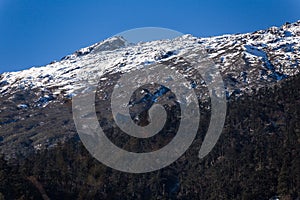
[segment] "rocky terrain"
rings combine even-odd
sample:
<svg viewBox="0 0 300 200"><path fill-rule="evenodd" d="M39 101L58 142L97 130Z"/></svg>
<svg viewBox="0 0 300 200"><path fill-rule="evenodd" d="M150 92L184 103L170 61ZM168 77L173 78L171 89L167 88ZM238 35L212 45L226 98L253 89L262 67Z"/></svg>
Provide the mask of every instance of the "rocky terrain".
<svg viewBox="0 0 300 200"><path fill-rule="evenodd" d="M52 193L52 198L77 198L80 193L85 198L101 197L116 199L125 195L127 199L141 198L150 191L157 193L148 199L160 197L186 199L194 198L207 199L266 199L280 195L287 199L299 199L299 173L299 151L300 135L299 115L300 25L300 21L245 34L226 35L207 38L198 38L188 34L171 40L163 40L134 44L129 43L121 37L113 37L78 51L48 65L17 72L7 72L0 75L0 152L4 155L2 163L7 162L14 165L22 163L20 171L9 171L13 174L22 173L21 177L32 177L21 181L35 180L33 176L39 176L42 183L46 188L46 193ZM169 66L185 76L198 98L203 125L200 126L198 136L190 151L164 171L145 175L153 182L149 183L140 177L128 175L123 176L125 184L137 181L136 186L122 185L123 189L113 195L109 189L120 184L116 182L119 172L109 170L95 161L83 150L77 134L72 115L72 98L82 92L90 89L89 85L98 85L96 97L96 109L99 122L111 140L119 146L130 151L140 152L158 149L167 144L172 138L176 129L178 108L173 93L166 88L159 85L151 84L146 88L142 88L133 95L130 103L134 105L131 109L131 116L137 124L144 125L149 122L147 112L154 103L162 103L170 116L167 125L158 136L146 141L131 138L120 131L116 126L111 115L110 100L112 90L121 74L151 66L157 63ZM225 85L228 108L225 126L221 138L213 152L201 162L190 161L191 157L197 158L197 153L205 132L210 115L210 101L206 85L199 74L191 67L189 60L198 49L203 49L219 69ZM80 173L69 163L80 163L74 151L81 155L82 162L89 166L81 172L81 178L77 180L64 174L53 175L50 167L46 164L38 161L48 157L52 167L56 170L55 163L59 159L59 167L76 175ZM84 189L93 191L94 196L83 191L75 185L80 185L80 181L85 182ZM94 172L98 178L86 182L85 175ZM17 198L11 194L6 194L0 185L0 199L2 193L11 198ZM66 190L56 191L54 187L65 187ZM58 178L58 182L51 182L51 176ZM46 168L51 171L43 172L37 168ZM138 187L140 192L133 192L133 187ZM18 194L27 196L21 188ZM200 188L195 189L195 182L199 182ZM250 189L247 181L253 185L259 184ZM14 185L8 190L13 194ZM214 185L216 178L222 179ZM66 180L59 180L60 175ZM253 177L249 177L249 173L253 173ZM30 172L30 167L36 171ZM208 182L201 182L200 178ZM216 194L212 191L216 187ZM102 190L97 190L98 185ZM112 178L108 181L107 176Z"/></svg>

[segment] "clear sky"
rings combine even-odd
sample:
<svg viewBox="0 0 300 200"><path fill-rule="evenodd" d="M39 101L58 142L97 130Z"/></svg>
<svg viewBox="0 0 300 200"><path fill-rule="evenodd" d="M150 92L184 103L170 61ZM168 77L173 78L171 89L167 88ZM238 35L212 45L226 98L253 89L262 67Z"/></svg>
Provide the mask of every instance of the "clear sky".
<svg viewBox="0 0 300 200"><path fill-rule="evenodd" d="M300 0L182 0L79 0L0 0L0 73L6 71L14 71L47 64L75 51L80 48L85 47L126 30L141 27L162 27L167 28L201 37L217 35L228 33L242 33L284 24L286 21L293 22L300 19Z"/></svg>

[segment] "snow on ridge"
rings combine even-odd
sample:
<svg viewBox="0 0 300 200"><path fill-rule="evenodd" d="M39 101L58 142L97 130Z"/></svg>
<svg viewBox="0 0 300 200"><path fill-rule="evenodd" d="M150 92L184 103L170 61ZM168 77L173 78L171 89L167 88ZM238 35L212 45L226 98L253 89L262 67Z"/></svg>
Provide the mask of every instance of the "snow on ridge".
<svg viewBox="0 0 300 200"><path fill-rule="evenodd" d="M56 62L40 67L35 67L25 70L17 72L9 72L3 73L0 77L0 95L4 95L15 92L19 89L41 89L52 90L53 94L68 96L72 96L77 89L83 87L80 80L86 79L91 81L95 80L105 73L116 71L126 71L139 66L145 66L163 60L167 60L175 57L179 57L185 53L191 51L196 48L206 48L211 58L219 65L221 72L226 73L237 72L235 79L240 79L242 84L248 84L256 81L255 78L260 79L258 74L254 68L247 72L243 71L239 71L242 66L234 66L233 61L245 59L246 64L255 66L261 62L265 62L266 66L272 67L270 74L275 74L279 72L287 76L299 73L300 53L300 21L297 22L290 24L286 24L281 27L272 27L266 30L257 31L252 33L228 35L219 36L204 38L198 38L191 35L186 35L170 40L160 40L134 44L130 44L121 37L113 37L77 51L75 53L65 57L60 61ZM272 63L268 60L272 59Z"/></svg>
<svg viewBox="0 0 300 200"><path fill-rule="evenodd" d="M125 71L139 65L147 65L147 63L153 63L160 59L169 59L178 54L182 49L195 46L194 42L197 38L190 36L185 36L183 37L168 41L166 40L161 40L142 43L135 45L126 45L126 41L120 37L113 37L91 46L81 49L73 54L64 58L61 61L52 63L41 67L34 67L22 71L14 72L7 72L2 74L2 79L0 82L7 82L8 84L0 88L0 93L3 95L8 93L7 89L11 89L10 94L19 89L49 88L58 87L54 92L58 94L60 91L64 91L66 95L70 95L70 92L74 90L78 80L85 79L91 79L96 78L107 71L116 70ZM164 58L165 53L170 55Z"/></svg>

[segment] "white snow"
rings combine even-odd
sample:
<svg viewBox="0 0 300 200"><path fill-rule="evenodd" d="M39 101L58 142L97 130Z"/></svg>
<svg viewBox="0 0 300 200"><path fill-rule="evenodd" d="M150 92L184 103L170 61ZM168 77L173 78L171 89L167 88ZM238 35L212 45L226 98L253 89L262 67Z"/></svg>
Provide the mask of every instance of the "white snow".
<svg viewBox="0 0 300 200"><path fill-rule="evenodd" d="M18 104L17 107L21 109L25 109L28 108L28 105L24 104Z"/></svg>
<svg viewBox="0 0 300 200"><path fill-rule="evenodd" d="M237 74L237 78L244 84L254 84L259 82L261 77L268 79L267 74L263 74L258 70L257 63L262 66L264 61L270 68L274 67L272 73L279 72L290 76L299 73L300 53L300 21L290 25L279 28L275 27L253 33L231 35L227 35L205 38L197 38L190 35L186 35L170 40L160 40L143 43L139 43L135 45L129 44L121 37L114 37L95 44L89 47L83 48L59 61L40 67L35 67L25 70L17 72L9 72L3 73L0 82L0 95L13 94L19 89L23 90L28 89L37 89L51 91L55 96L72 97L79 89L87 87L84 83L88 83L92 84L104 79L102 75L108 72L126 72L130 70L148 66L152 64L177 57L178 59L187 52L192 52L196 49L204 47L210 51L210 58L215 60L223 74L230 72ZM247 77L245 78L243 74L245 69L241 69L240 65L232 62L242 58L244 54L253 68L247 69ZM271 52L272 60L272 64L268 63L269 55L265 52ZM173 52L169 56L168 52ZM190 53L191 58L194 53Z"/></svg>

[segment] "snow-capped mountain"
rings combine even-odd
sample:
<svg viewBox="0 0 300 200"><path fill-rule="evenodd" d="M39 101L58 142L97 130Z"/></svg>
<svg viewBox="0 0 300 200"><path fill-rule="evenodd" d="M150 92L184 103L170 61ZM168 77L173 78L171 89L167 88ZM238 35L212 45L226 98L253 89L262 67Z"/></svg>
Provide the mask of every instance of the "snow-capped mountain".
<svg viewBox="0 0 300 200"><path fill-rule="evenodd" d="M1 96L15 94L18 90L31 89L38 89L42 91L47 91L55 97L60 95L65 96L72 96L77 87L84 87L77 84L79 79L90 79L96 75L99 77L108 72L124 71L135 68L139 66L176 58L178 59L185 53L201 47L206 48L209 55L218 66L224 78L225 84L230 92L237 88L243 90L250 90L253 86L256 88L264 85L270 82L274 82L299 73L300 59L300 21L292 24L286 24L281 27L272 27L266 30L257 31L253 33L220 36L207 38L199 38L187 35L171 40L167 40L155 41L130 45L121 37L113 37L91 46L78 50L74 54L64 57L61 61L52 63L42 67L34 67L24 71L3 73L1 76L0 89Z"/></svg>
<svg viewBox="0 0 300 200"><path fill-rule="evenodd" d="M164 62L178 63L183 62L182 57L188 53L192 54L195 49L204 48L220 70L228 95L237 94L241 95L245 92L249 94L261 87L269 86L282 80L298 74L300 69L300 21L293 23L287 23L280 27L272 27L266 30L262 30L251 33L219 36L206 38L198 38L191 35L186 35L170 40L161 40L135 44L130 44L121 37L113 37L77 51L73 54L64 57L59 61L40 67L35 67L17 72L7 72L0 75L1 121L0 147L2 153L14 152L14 145L21 143L29 148L39 149L46 144L53 145L52 139L56 141L57 134L61 134L58 140L68 137L68 132L76 133L66 122L61 124L62 133L53 133L51 137L38 134L39 130L45 129L46 124L51 125L50 121L39 121L39 112L29 109L34 108L45 108L45 115L49 115L50 110L68 103L68 99L75 95L78 90L86 87L81 80L92 82L104 81L109 84L111 76L116 73L146 67L151 64ZM35 129L25 127L11 135L14 129L11 125L20 122L19 126L33 116L37 119L29 122ZM193 82L191 87L196 88L205 83L199 82ZM59 120L59 117L52 115L53 120ZM69 114L71 109L64 107ZM189 74L189 68L183 72ZM57 115L62 115L57 111Z"/></svg>

